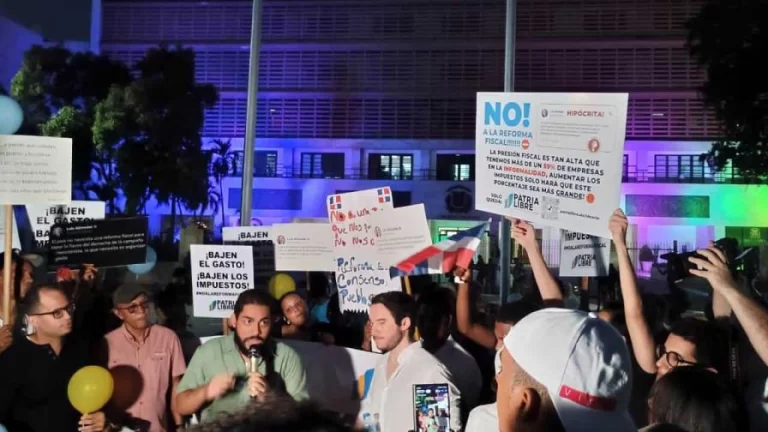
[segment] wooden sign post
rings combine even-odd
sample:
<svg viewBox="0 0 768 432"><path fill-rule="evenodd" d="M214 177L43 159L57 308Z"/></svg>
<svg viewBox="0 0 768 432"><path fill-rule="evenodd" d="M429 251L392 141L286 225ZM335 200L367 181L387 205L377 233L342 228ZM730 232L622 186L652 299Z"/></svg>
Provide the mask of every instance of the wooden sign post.
<svg viewBox="0 0 768 432"><path fill-rule="evenodd" d="M4 231L5 235L4 244L3 282L2 313L3 320L5 325L9 325L12 323L11 316L11 294L12 289L11 284L11 262L13 235L13 208L11 204L4 205L5 210Z"/></svg>

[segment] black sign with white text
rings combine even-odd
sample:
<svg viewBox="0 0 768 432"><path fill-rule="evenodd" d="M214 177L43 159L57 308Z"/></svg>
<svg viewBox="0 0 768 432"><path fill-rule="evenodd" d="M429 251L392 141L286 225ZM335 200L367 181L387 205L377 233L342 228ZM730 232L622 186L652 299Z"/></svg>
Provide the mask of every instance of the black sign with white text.
<svg viewBox="0 0 768 432"><path fill-rule="evenodd" d="M148 221L145 216L137 217L86 221L64 224L54 224L50 230L49 253L49 266L60 266L73 267L85 264L91 264L97 267L111 267L145 263L148 237Z"/></svg>

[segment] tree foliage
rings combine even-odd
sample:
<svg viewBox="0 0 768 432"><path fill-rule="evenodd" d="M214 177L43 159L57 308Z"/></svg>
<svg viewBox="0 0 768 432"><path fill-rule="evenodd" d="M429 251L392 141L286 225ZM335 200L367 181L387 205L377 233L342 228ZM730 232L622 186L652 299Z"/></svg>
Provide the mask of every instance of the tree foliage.
<svg viewBox="0 0 768 432"><path fill-rule="evenodd" d="M195 55L191 49L161 47L149 50L135 66L135 75L124 64L90 53L72 53L61 47L46 48L37 46L26 52L23 65L12 82L12 92L25 110L24 133L71 137L73 141L73 179L83 185L83 190L107 202L109 213L123 212L127 214L144 213L147 203L153 198L160 204L169 205L173 218L182 208L197 213L219 205L218 195L208 176L213 154L203 148L201 133L205 111L214 105L218 97L215 86L198 84L195 79Z"/></svg>
<svg viewBox="0 0 768 432"><path fill-rule="evenodd" d="M722 127L722 137L712 145L711 151L704 157L710 158L719 171L731 162L735 172L749 181L763 181L768 175L768 86L768 64L764 61L768 48L768 3L760 0L708 0L699 13L688 22L688 48L698 64L706 70L707 78L701 89L705 101L713 110Z"/></svg>

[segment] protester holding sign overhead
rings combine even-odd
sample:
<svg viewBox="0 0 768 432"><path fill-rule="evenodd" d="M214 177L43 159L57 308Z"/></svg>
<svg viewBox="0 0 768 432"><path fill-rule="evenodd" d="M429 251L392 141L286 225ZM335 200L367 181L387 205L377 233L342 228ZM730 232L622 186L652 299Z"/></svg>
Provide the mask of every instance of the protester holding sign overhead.
<svg viewBox="0 0 768 432"><path fill-rule="evenodd" d="M247 405L252 398L264 398L268 393L283 392L297 400L308 399L306 373L297 352L285 344L269 337L273 321L271 309L273 300L265 291L247 290L239 295L234 307L236 326L234 334L208 341L197 350L190 363L187 371L180 383L176 397L176 408L181 415L190 415L202 410L203 422L221 413L233 413Z"/></svg>
<svg viewBox="0 0 768 432"><path fill-rule="evenodd" d="M74 307L63 291L54 285L42 285L31 288L21 306L27 326L28 336L15 338L13 344L0 355L0 422L15 432L39 432L62 431L100 432L108 429L104 413L96 412L80 416L70 403L67 394L68 382L75 372L90 363L88 346L71 335Z"/></svg>

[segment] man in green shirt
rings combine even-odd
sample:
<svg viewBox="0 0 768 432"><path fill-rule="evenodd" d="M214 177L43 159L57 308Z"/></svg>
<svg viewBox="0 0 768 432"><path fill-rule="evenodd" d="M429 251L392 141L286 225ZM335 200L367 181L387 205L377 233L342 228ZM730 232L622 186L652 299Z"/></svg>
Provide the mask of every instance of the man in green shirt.
<svg viewBox="0 0 768 432"><path fill-rule="evenodd" d="M178 387L176 398L176 408L181 415L190 415L203 409L202 420L207 420L223 412L232 413L247 405L252 398L260 398L270 392L284 392L297 400L308 399L305 370L297 353L287 345L269 338L272 321L271 307L272 299L265 291L247 290L240 294L235 305L236 328L234 334L210 340L197 349ZM256 372L252 372L250 353L253 348L260 353L256 359Z"/></svg>

